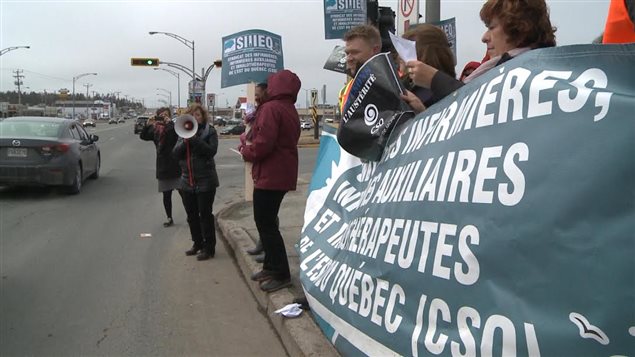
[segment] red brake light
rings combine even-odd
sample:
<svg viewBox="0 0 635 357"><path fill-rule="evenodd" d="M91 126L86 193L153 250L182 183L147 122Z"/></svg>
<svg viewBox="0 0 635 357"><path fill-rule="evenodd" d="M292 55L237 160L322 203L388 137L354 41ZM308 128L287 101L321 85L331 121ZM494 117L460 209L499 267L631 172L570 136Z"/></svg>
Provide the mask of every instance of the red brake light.
<svg viewBox="0 0 635 357"><path fill-rule="evenodd" d="M56 151L61 152L59 153L64 153L68 151L70 147L69 144L62 143L64 144L59 144L55 146Z"/></svg>
<svg viewBox="0 0 635 357"><path fill-rule="evenodd" d="M42 154L46 155L50 155L54 153L64 153L69 151L70 147L70 145L65 143L61 143L63 144L44 146L42 146L41 149Z"/></svg>

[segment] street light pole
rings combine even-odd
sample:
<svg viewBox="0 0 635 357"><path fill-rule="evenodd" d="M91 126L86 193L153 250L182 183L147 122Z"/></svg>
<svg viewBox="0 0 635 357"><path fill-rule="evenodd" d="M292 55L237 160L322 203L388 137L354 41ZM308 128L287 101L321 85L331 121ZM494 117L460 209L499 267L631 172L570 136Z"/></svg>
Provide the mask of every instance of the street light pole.
<svg viewBox="0 0 635 357"><path fill-rule="evenodd" d="M194 41L190 41L178 35L172 33L164 32L150 31L149 33L150 35L161 34L171 37L178 40L192 50L192 80L194 84L196 82L195 57L195 46Z"/></svg>
<svg viewBox="0 0 635 357"><path fill-rule="evenodd" d="M169 101L169 96L165 94L161 93L156 93L157 96L163 96L161 97L168 99ZM171 108L169 109L170 111L170 115L172 115L171 104L172 103L169 103L164 100L165 103L168 108Z"/></svg>
<svg viewBox="0 0 635 357"><path fill-rule="evenodd" d="M157 88L155 89L164 91L169 94L169 104L171 108L172 106L172 100L171 91L168 90L163 88Z"/></svg>
<svg viewBox="0 0 635 357"><path fill-rule="evenodd" d="M76 80L82 77L90 75L97 75L97 73L84 73L77 76L73 77L73 84L72 103L73 106L72 111L72 119L75 119L75 84Z"/></svg>
<svg viewBox="0 0 635 357"><path fill-rule="evenodd" d="M175 69L182 71L191 77L193 75L191 69L182 65L178 63L166 61L161 60L163 61L160 61L160 65L166 65ZM202 80L202 79L198 74L194 73L194 77L198 80Z"/></svg>
<svg viewBox="0 0 635 357"><path fill-rule="evenodd" d="M154 68L154 70L162 70L167 72L171 74L177 78L177 103L179 109L180 107L180 74L177 72L173 71L163 68Z"/></svg>
<svg viewBox="0 0 635 357"><path fill-rule="evenodd" d="M10 47L0 50L0 56L3 55L8 52L14 50L22 48L28 49L31 47L29 46L12 46L14 47Z"/></svg>

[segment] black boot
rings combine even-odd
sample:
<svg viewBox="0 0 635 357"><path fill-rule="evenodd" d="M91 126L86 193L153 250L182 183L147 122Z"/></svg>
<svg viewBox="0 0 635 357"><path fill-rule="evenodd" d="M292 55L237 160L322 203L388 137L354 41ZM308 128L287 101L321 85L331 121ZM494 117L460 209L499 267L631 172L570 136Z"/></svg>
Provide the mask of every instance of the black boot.
<svg viewBox="0 0 635 357"><path fill-rule="evenodd" d="M201 249L200 245L194 244L191 249L185 252L186 255L189 256L196 255Z"/></svg>
<svg viewBox="0 0 635 357"><path fill-rule="evenodd" d="M263 251L262 241L260 240L259 240L254 248L247 250L247 253L250 255L258 255L262 253Z"/></svg>
<svg viewBox="0 0 635 357"><path fill-rule="evenodd" d="M197 256L197 260L200 261L202 261L210 259L214 257L215 253L213 250L209 249L203 249Z"/></svg>
<svg viewBox="0 0 635 357"><path fill-rule="evenodd" d="M287 279L272 279L266 280L261 282L260 287L260 289L266 292L272 292L288 287L292 285L291 282L290 278L285 278Z"/></svg>

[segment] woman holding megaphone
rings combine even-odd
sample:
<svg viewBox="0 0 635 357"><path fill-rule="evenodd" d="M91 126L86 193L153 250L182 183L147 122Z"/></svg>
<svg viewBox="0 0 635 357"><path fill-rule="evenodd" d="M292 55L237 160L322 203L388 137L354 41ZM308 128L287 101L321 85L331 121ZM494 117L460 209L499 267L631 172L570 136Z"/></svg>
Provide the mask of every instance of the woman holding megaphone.
<svg viewBox="0 0 635 357"><path fill-rule="evenodd" d="M184 253L189 256L197 254L197 260L206 260L214 257L216 240L213 210L213 203L219 182L214 159L218 146L218 138L215 128L209 122L209 114L200 104L196 103L190 106L186 114L177 118L175 124L175 130L180 137L173 149L173 154L179 161L181 169L181 180L180 185L183 203L185 210L193 244L192 248Z"/></svg>

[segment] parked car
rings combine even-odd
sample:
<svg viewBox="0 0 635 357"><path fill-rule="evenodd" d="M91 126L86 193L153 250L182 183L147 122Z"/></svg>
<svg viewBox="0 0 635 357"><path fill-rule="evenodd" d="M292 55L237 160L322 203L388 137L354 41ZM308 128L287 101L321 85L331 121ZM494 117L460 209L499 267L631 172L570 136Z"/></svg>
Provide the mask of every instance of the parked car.
<svg viewBox="0 0 635 357"><path fill-rule="evenodd" d="M149 118L150 117L144 116L140 116L136 118L134 126L134 133L136 134L140 133L145 125Z"/></svg>
<svg viewBox="0 0 635 357"><path fill-rule="evenodd" d="M111 118L108 122L108 124L117 124L117 119L113 118Z"/></svg>
<svg viewBox="0 0 635 357"><path fill-rule="evenodd" d="M301 129L304 130L309 130L313 128L313 124L310 122L302 122L301 125Z"/></svg>
<svg viewBox="0 0 635 357"><path fill-rule="evenodd" d="M332 123L335 121L331 118L326 118L324 121L327 123Z"/></svg>
<svg viewBox="0 0 635 357"><path fill-rule="evenodd" d="M238 135L242 134L245 130L245 125L241 124L237 125L233 125L223 129L220 133L222 135Z"/></svg>
<svg viewBox="0 0 635 357"><path fill-rule="evenodd" d="M125 123L125 119L123 118L119 118L117 121L117 123Z"/></svg>
<svg viewBox="0 0 635 357"><path fill-rule="evenodd" d="M224 119L220 117L217 117L213 122L215 126L225 126L227 123L228 122Z"/></svg>
<svg viewBox="0 0 635 357"><path fill-rule="evenodd" d="M68 193L75 194L80 192L84 179L89 178L98 179L100 167L100 150L96 143L100 137L93 135L89 135L78 121L67 119L48 117L12 117L0 122L0 185L10 186L17 185L54 185L64 186Z"/></svg>
<svg viewBox="0 0 635 357"><path fill-rule="evenodd" d="M81 124L85 127L91 126L92 127L96 127L96 124L94 120L92 119L87 119Z"/></svg>

